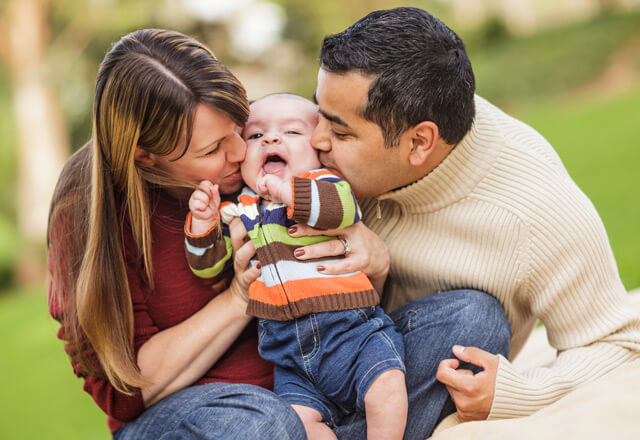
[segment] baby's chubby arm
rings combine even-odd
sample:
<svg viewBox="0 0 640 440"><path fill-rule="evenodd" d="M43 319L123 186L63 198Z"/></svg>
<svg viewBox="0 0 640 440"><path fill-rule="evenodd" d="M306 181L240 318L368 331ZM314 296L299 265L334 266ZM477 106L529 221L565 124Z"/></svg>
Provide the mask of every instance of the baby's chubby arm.
<svg viewBox="0 0 640 440"><path fill-rule="evenodd" d="M213 222L217 220L220 202L219 187L206 180L199 183L199 188L193 192L189 201L189 206L192 216L190 227L190 232L195 235L203 234L208 230Z"/></svg>

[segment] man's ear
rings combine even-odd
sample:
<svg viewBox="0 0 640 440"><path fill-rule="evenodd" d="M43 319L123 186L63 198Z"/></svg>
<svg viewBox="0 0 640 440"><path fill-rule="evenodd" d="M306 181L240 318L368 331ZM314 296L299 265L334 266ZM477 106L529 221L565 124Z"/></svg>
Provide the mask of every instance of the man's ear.
<svg viewBox="0 0 640 440"><path fill-rule="evenodd" d="M134 154L134 158L135 162L145 167L150 167L154 166L156 162L155 158L156 156L148 151L138 146L136 146Z"/></svg>
<svg viewBox="0 0 640 440"><path fill-rule="evenodd" d="M409 160L410 164L416 167L422 166L435 147L439 134L438 128L436 124L430 121L423 121L411 128L411 149L409 155Z"/></svg>

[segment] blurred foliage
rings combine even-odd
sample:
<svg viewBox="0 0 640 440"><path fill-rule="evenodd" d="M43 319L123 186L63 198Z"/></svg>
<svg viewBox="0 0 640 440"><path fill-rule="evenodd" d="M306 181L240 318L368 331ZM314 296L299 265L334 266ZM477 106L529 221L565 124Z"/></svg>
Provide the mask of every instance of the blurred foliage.
<svg viewBox="0 0 640 440"><path fill-rule="evenodd" d="M491 100L504 104L548 96L571 91L594 79L605 70L612 55L633 37L640 35L640 13L631 15L609 15L599 17L591 21L564 28L554 29L525 38L507 38L504 34L493 31L482 33L475 38L469 38L467 45L476 76L478 93Z"/></svg>

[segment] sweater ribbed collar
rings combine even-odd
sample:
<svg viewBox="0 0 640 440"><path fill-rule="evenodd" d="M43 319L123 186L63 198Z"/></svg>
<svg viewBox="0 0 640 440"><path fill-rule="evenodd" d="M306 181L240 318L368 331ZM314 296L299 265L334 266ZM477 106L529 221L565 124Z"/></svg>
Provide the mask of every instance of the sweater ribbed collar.
<svg viewBox="0 0 640 440"><path fill-rule="evenodd" d="M504 137L497 126L493 121L492 113L498 110L492 105L480 97L475 96L476 114L474 121L470 130L437 167L424 177L414 183L378 196L378 200L392 200L401 205L404 212L423 213L436 211L457 201L467 196L473 189L487 174L504 144Z"/></svg>

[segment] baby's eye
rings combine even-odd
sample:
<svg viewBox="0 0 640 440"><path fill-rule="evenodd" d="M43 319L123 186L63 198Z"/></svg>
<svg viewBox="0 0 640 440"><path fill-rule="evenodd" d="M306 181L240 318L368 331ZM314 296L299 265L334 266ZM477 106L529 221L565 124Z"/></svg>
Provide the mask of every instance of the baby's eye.
<svg viewBox="0 0 640 440"><path fill-rule="evenodd" d="M256 133L251 135L247 138L248 140L261 138L264 135L261 133Z"/></svg>
<svg viewBox="0 0 640 440"><path fill-rule="evenodd" d="M293 130L289 130L285 132L287 133L286 134L300 135L301 133L297 131Z"/></svg>

